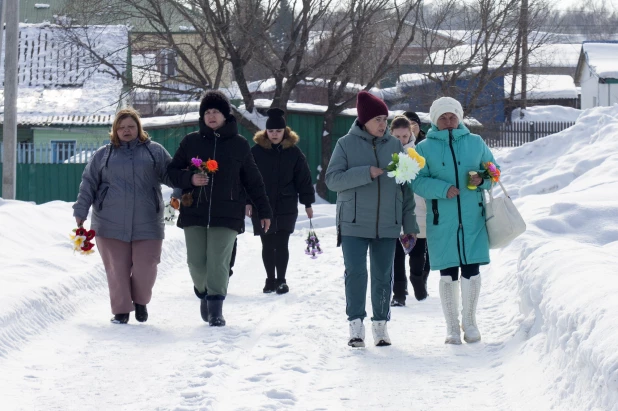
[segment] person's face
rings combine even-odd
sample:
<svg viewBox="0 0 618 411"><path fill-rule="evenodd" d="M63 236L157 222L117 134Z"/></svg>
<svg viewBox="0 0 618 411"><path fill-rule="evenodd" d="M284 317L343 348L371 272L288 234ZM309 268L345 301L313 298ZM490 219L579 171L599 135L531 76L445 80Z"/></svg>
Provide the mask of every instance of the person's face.
<svg viewBox="0 0 618 411"><path fill-rule="evenodd" d="M128 117L120 121L117 131L117 135L120 140L125 142L129 142L137 138L138 132L138 126L135 120L130 117Z"/></svg>
<svg viewBox="0 0 618 411"><path fill-rule="evenodd" d="M284 134L285 129L269 129L268 128L267 133L268 138L272 144L279 144L283 140Z"/></svg>
<svg viewBox="0 0 618 411"><path fill-rule="evenodd" d="M454 129L458 127L459 121L458 117L453 113L448 112L441 115L438 119L436 126L437 126L439 130L452 129Z"/></svg>
<svg viewBox="0 0 618 411"><path fill-rule="evenodd" d="M412 133L411 128L403 127L399 127L401 128L396 128L391 131L391 134L401 141L402 144L405 145L409 143L412 136Z"/></svg>
<svg viewBox="0 0 618 411"><path fill-rule="evenodd" d="M387 116L383 115L373 118L364 124L365 128L368 133L375 137L381 137L383 136L387 126Z"/></svg>
<svg viewBox="0 0 618 411"><path fill-rule="evenodd" d="M225 124L225 118L223 114L219 110L215 109L207 109L204 114L204 121L207 126L214 130L215 130L221 127Z"/></svg>

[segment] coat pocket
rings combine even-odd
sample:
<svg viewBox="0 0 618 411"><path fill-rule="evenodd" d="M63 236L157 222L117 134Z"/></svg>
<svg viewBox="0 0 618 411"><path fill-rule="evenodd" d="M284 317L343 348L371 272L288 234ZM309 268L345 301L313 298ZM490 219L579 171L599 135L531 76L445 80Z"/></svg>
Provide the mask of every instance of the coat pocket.
<svg viewBox="0 0 618 411"><path fill-rule="evenodd" d="M398 186L395 202L395 224L401 224L403 219L402 217L403 209L403 195L402 191L401 191Z"/></svg>
<svg viewBox="0 0 618 411"><path fill-rule="evenodd" d="M98 209L100 212L103 208L103 204L105 199L107 195L108 189L109 191L109 186L106 186L101 193L99 202Z"/></svg>
<svg viewBox="0 0 618 411"><path fill-rule="evenodd" d="M337 204L337 214L339 222L345 222L352 223L356 222L356 192L349 192L344 193L340 193L338 197Z"/></svg>
<svg viewBox="0 0 618 411"><path fill-rule="evenodd" d="M155 210L157 214L159 213L160 209L160 203L156 188L153 187L152 190L154 203L155 205Z"/></svg>

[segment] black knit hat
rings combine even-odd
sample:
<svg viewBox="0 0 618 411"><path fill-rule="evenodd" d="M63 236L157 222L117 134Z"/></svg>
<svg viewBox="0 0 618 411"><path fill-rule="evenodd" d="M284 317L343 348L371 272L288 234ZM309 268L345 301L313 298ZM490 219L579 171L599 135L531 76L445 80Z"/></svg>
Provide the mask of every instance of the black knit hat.
<svg viewBox="0 0 618 411"><path fill-rule="evenodd" d="M277 108L271 108L266 113L268 117L266 124L266 129L269 130L286 129L286 122L284 116L285 112L281 109Z"/></svg>
<svg viewBox="0 0 618 411"><path fill-rule="evenodd" d="M204 113L209 109L216 109L223 114L226 119L231 115L230 103L228 99L221 91L215 90L208 90L203 96L200 105L199 114L201 119L204 117Z"/></svg>
<svg viewBox="0 0 618 411"><path fill-rule="evenodd" d="M406 117L411 121L413 121L417 123L420 128L421 126L421 122L420 118L415 112L407 111L402 114Z"/></svg>
<svg viewBox="0 0 618 411"><path fill-rule="evenodd" d="M375 117L382 115L388 116L388 108L384 101L366 91L358 92L356 106L357 110L358 122L363 125Z"/></svg>

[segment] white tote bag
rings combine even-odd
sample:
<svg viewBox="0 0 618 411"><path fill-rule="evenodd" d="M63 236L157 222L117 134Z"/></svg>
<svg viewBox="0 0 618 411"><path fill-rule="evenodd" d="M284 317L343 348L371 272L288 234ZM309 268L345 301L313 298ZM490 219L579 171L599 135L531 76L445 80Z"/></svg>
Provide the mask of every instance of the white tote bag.
<svg viewBox="0 0 618 411"><path fill-rule="evenodd" d="M489 199L486 203L485 207L486 211L486 226L489 239L489 249L496 249L504 247L511 243L510 242L527 230L525 222L513 203L501 182L498 182L503 190L504 196L493 198L493 184L489 191Z"/></svg>

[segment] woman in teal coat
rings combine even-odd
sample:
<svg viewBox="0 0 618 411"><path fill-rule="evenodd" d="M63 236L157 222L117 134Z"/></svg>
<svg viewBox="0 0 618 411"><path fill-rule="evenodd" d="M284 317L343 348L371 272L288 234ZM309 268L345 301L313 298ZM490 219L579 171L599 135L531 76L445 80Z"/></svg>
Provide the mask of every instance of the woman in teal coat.
<svg viewBox="0 0 618 411"><path fill-rule="evenodd" d="M458 310L459 300L459 271L461 268L462 322L465 342L475 342L481 339L476 320L476 311L481 283L479 266L489 263L489 245L485 222L484 202L482 189L490 189L491 181L482 179L483 162L496 163L491 152L480 136L471 133L462 123L463 109L458 101L449 97L443 97L434 101L430 109L431 127L424 141L417 146L418 153L426 159L426 165L412 183L414 192L427 200L427 238L431 267L441 271L439 289L442 306L447 324L446 344L461 344ZM468 189L469 183L477 188ZM470 171L478 173L469 177Z"/></svg>

